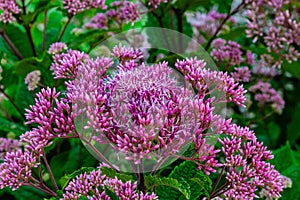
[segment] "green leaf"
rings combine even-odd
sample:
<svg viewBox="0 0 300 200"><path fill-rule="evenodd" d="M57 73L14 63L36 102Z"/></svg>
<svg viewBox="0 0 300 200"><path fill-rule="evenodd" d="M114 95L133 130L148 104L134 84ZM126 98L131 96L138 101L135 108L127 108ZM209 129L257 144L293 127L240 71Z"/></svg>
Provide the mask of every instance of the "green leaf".
<svg viewBox="0 0 300 200"><path fill-rule="evenodd" d="M227 1L221 0L213 0L213 4L216 5L218 5L217 10L218 12L223 13L230 13L233 0L225 0Z"/></svg>
<svg viewBox="0 0 300 200"><path fill-rule="evenodd" d="M132 175L122 174L115 171L114 169L106 167L102 167L101 170L102 174L107 176L108 177L113 178L118 177L116 178L122 181L122 182L126 182L132 180L133 180L133 176Z"/></svg>
<svg viewBox="0 0 300 200"><path fill-rule="evenodd" d="M100 30L102 31L97 30L93 30L88 32L78 35L80 36L75 37L74 40L70 41L71 42L67 45L71 48L74 49L78 49L81 44L85 43L89 43L97 41L99 41L99 38L104 37L105 33L109 32L107 31L109 30ZM109 31L111 31L110 29Z"/></svg>
<svg viewBox="0 0 300 200"><path fill-rule="evenodd" d="M291 63L289 63L286 61L283 62L282 66L282 70L285 71L286 71L290 73L295 77L299 79L300 79L300 69L299 64L300 66L300 62L299 58L297 62L295 62L295 61Z"/></svg>
<svg viewBox="0 0 300 200"><path fill-rule="evenodd" d="M289 168L291 166L297 164L297 160L295 159L294 152L293 152L289 143L286 144L286 145L277 150L273 151L274 159L269 162L274 165L275 165L276 169L280 172L284 171L284 170Z"/></svg>
<svg viewBox="0 0 300 200"><path fill-rule="evenodd" d="M175 6L176 8L181 10L182 12L195 10L199 7L201 6L205 6L210 5L210 0L177 0L175 4Z"/></svg>
<svg viewBox="0 0 300 200"><path fill-rule="evenodd" d="M64 175L64 176L60 178L59 182L62 189L62 190L68 185L69 181L77 176L86 172L87 173L88 173L95 169L92 167L82 167L81 169L77 170L70 174Z"/></svg>
<svg viewBox="0 0 300 200"><path fill-rule="evenodd" d="M235 40L241 36L244 36L246 28L247 27L242 26L240 27L233 28L227 33L220 34L220 36L219 37L224 39L227 40Z"/></svg>
<svg viewBox="0 0 300 200"><path fill-rule="evenodd" d="M105 185L104 188L105 194L109 196L110 198L110 200L117 200L120 198L114 193L115 192L110 189Z"/></svg>
<svg viewBox="0 0 300 200"><path fill-rule="evenodd" d="M182 178L185 180L187 180L191 190L191 198L189 199L198 199L200 195L205 194L203 195L209 196L210 193L212 189L212 182L209 177L202 172L203 171L199 171L196 165L190 161L185 161L178 166L176 166L169 176L169 177L174 178L178 180Z"/></svg>
<svg viewBox="0 0 300 200"><path fill-rule="evenodd" d="M18 135L19 136L25 132L28 131L28 128L26 128L16 123L15 123L3 118L0 118L0 130L3 131L8 132L12 132Z"/></svg>
<svg viewBox="0 0 300 200"><path fill-rule="evenodd" d="M21 25L18 25L10 23L6 25L6 29L5 30L6 34L15 46L25 58L28 57L32 56L32 52L30 48L30 44L27 36L24 29Z"/></svg>
<svg viewBox="0 0 300 200"><path fill-rule="evenodd" d="M85 196L83 196L81 195L78 200L87 200L89 199Z"/></svg>
<svg viewBox="0 0 300 200"><path fill-rule="evenodd" d="M272 144L277 144L278 139L280 135L280 130L281 132L280 126L273 122L270 122L268 125L268 130L270 138L272 142Z"/></svg>
<svg viewBox="0 0 300 200"><path fill-rule="evenodd" d="M293 144L295 144L298 138L299 140L300 136L300 128L299 124L300 118L300 103L298 103L294 109L294 113L291 121L287 126L287 137L289 141Z"/></svg>
<svg viewBox="0 0 300 200"><path fill-rule="evenodd" d="M300 199L300 166L298 165L293 165L295 166L291 166L287 169L282 172L281 173L286 176L292 179L292 186L293 187L284 189L284 190L281 195L283 196L279 199L285 200L298 199Z"/></svg>
<svg viewBox="0 0 300 200"><path fill-rule="evenodd" d="M177 193L174 194L168 187L174 188L174 189L182 194L185 198L185 199L189 199L190 195L190 192L189 185L182 179L180 182L176 179L164 177L155 177L150 175L145 177L145 185L148 190L154 187L157 187L157 194L159 195L159 199L165 199L163 195L166 195L168 199L176 199L179 197ZM168 186L166 187L158 187L160 186ZM166 192L167 190L167 194L162 194ZM163 193L160 191L164 191ZM158 194L160 193L161 195Z"/></svg>

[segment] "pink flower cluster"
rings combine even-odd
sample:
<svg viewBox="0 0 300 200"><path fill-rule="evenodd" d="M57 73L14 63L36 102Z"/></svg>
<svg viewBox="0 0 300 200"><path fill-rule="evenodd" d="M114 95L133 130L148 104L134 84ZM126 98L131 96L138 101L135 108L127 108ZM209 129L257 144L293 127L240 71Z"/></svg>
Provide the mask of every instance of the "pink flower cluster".
<svg viewBox="0 0 300 200"><path fill-rule="evenodd" d="M166 3L169 1L167 0L148 0L148 5L153 7L156 8L162 3Z"/></svg>
<svg viewBox="0 0 300 200"><path fill-rule="evenodd" d="M129 23L130 22L134 23L140 16L139 7L138 9L138 4L128 1L115 1L111 3L111 9L109 9L106 13L107 17L108 17L114 21L120 26L125 23Z"/></svg>
<svg viewBox="0 0 300 200"><path fill-rule="evenodd" d="M104 189L105 187L112 192L121 200L125 200L129 199L136 200L154 200L159 198L153 193L151 194L140 192L139 194L136 189L137 184L136 182L132 183L131 181L124 182L124 183L116 178L110 178L102 174L101 169L94 170L88 173L84 173L79 175L75 178L69 182L68 186L65 189L65 194L63 194L63 199L67 200L70 199L76 200L83 196L87 197L87 199L92 200L101 199L105 200L109 200L111 198L105 194Z"/></svg>
<svg viewBox="0 0 300 200"><path fill-rule="evenodd" d="M211 11L206 14L198 12L196 12L194 16L189 16L188 19L194 29L194 35L193 37L201 44L205 43L207 37L212 37L216 32L222 20L226 18L226 14L219 13L214 9L211 10ZM232 23L236 20L232 17L228 20Z"/></svg>
<svg viewBox="0 0 300 200"><path fill-rule="evenodd" d="M11 139L5 138L0 138L0 159L1 161L4 157L7 151L8 152L14 151L19 149L21 144L20 143L18 140Z"/></svg>
<svg viewBox="0 0 300 200"><path fill-rule="evenodd" d="M271 198L271 199L281 197L280 193L284 188L288 186L284 180L282 175L269 163L267 161L273 158L271 152L266 149L261 142L258 142L253 132L247 128L243 128L233 124L228 127L228 131L223 132L227 135L224 139L218 139L222 146L222 151L225 156L225 162L222 167L227 170L226 177L227 181L223 189L225 198L242 199L251 199L258 198L255 191L261 191L262 196Z"/></svg>
<svg viewBox="0 0 300 200"><path fill-rule="evenodd" d="M285 103L281 96L280 96L276 90L272 88L270 83L259 81L258 83L254 85L249 88L249 91L255 93L255 97L254 95L255 100L259 102L260 106L264 106L270 104L276 112L281 113Z"/></svg>
<svg viewBox="0 0 300 200"><path fill-rule="evenodd" d="M51 144L52 139L59 137L76 137L77 135L73 122L73 116L70 105L68 103L68 99L60 99L58 98L60 94L54 89L46 88L48 89L42 89L40 93L37 94L37 98L35 100L35 105L31 105L30 109L26 109L26 115L27 124L37 124L38 126L30 131L25 132L21 137L21 141L28 143L27 148L36 153L40 155L43 150L43 148Z"/></svg>
<svg viewBox="0 0 300 200"><path fill-rule="evenodd" d="M233 78L226 73L222 72L213 71L206 67L206 63L202 60L197 60L195 57L190 59L186 59L182 61L176 61L175 67L183 73L185 77L192 85L198 89L199 95L204 96L209 95L211 91L218 90L224 95L224 97L219 98L228 102L232 102L240 106L244 106L245 99L244 95L246 92L242 86L235 82Z"/></svg>
<svg viewBox="0 0 300 200"><path fill-rule="evenodd" d="M107 29L108 27L108 20L107 16L103 13L98 13L90 20L91 21L85 24L84 25L85 28L94 29Z"/></svg>
<svg viewBox="0 0 300 200"><path fill-rule="evenodd" d="M28 90L30 91L34 91L32 90L36 89L40 81L41 72L39 70L35 70L27 74L26 78L25 79L25 84L29 85L28 86Z"/></svg>
<svg viewBox="0 0 300 200"><path fill-rule="evenodd" d="M57 54L63 52L63 51L68 49L67 45L65 43L61 42L56 42L51 44L49 49L48 52L50 54Z"/></svg>
<svg viewBox="0 0 300 200"><path fill-rule="evenodd" d="M113 59L109 57L104 57L92 59L86 54L73 50L69 50L65 53L56 54L51 68L54 72L56 79L63 78L71 79L66 82L67 92L64 98L60 98L60 93L50 88L42 89L35 100L35 104L26 110L27 124L36 124L36 127L20 136L22 141L27 143L24 151L19 150L6 154L4 161L0 166L0 188L9 187L16 189L22 185L31 185L40 183L31 175L31 169L38 166L40 156L44 156L44 147L50 145L53 138L58 137L66 138L71 137L80 137L85 144L109 145L112 149L125 154L125 158L134 166L147 159L157 159L172 156L193 161L202 170L207 174L215 173L222 167L222 173L226 173L226 183L220 190L218 194L223 194L225 198L244 199L254 199L260 191L260 195L279 199L280 193L286 185L287 179L281 175L267 161L273 158L272 154L256 138L254 132L247 127L239 127L229 119L225 119L214 113L215 108L222 103L231 102L239 106L244 106L245 100L245 91L242 85L237 84L229 74L209 69L205 61L197 58L187 58L183 60L177 60L174 66L180 73L173 71L166 62L149 65L140 62L142 55L140 51L119 45L113 49L112 57L118 59L118 68L109 75L105 72L113 65ZM121 199L158 199L155 194L140 193L136 192L136 184L129 181L124 183L115 178L107 178L100 169L79 175L69 183L65 190L64 199L79 199L82 195L90 199L110 199L103 189L111 190ZM272 103L277 111L281 111L284 105L283 100L273 88L267 83L260 82L249 90L253 92L261 92L254 97L263 103ZM187 145L192 143L194 147L194 154L188 158L177 154ZM243 80L247 79L249 71L237 69L235 76ZM208 136L220 136L219 141L221 148L209 143ZM80 128L76 132L74 121L79 122ZM177 77L185 80L178 82Z"/></svg>
<svg viewBox="0 0 300 200"><path fill-rule="evenodd" d="M75 78L77 74L77 66L81 64L82 62L83 61L88 59L88 55L82 52L74 50L69 50L65 53L57 54L53 55L53 60L54 60L50 68L50 69L54 71L55 78Z"/></svg>
<svg viewBox="0 0 300 200"><path fill-rule="evenodd" d="M230 74L235 81L238 82L249 82L250 78L251 78L251 74L249 69L246 65L245 67L241 67L237 68L234 69L234 72L230 72L232 73Z"/></svg>
<svg viewBox="0 0 300 200"><path fill-rule="evenodd" d="M94 29L106 29L108 28L110 24L109 23L111 20L115 22L118 26L119 29L124 23L130 23L128 22L134 23L140 16L140 14L138 4L128 1L116 1L111 3L110 8L104 13L97 13L87 24L86 22L84 26L85 28Z"/></svg>
<svg viewBox="0 0 300 200"><path fill-rule="evenodd" d="M275 63L274 65L273 61L274 62L273 58L269 55L268 54L264 54L260 56L260 60L255 63L253 68L252 69L253 74L254 74L260 77L262 76L265 77L274 77L280 74L281 73L277 66L279 66Z"/></svg>
<svg viewBox="0 0 300 200"><path fill-rule="evenodd" d="M105 0L64 0L63 2L65 10L66 8L70 14L74 16L75 15L80 12L82 12L86 10L88 10L92 8L106 9L107 7L105 4Z"/></svg>
<svg viewBox="0 0 300 200"><path fill-rule="evenodd" d="M10 187L13 191L19 188L20 186L25 185L30 185L30 183L35 180L32 180L32 173L31 169L37 167L39 164L36 155L26 149L25 151L19 150L6 153L6 155L2 164L1 162L0 169L0 189L2 189L6 187Z"/></svg>
<svg viewBox="0 0 300 200"><path fill-rule="evenodd" d="M294 8L288 9L284 8L289 4L290 6L290 0L277 1L279 0L253 0L250 4L246 13L247 18L248 16L247 28L246 32L247 36L253 38L254 43L258 41L258 38L262 37L263 41L266 45L270 54L274 53L279 56L279 58L273 57L273 59L279 62L278 65L280 67L283 58L289 62L296 61L300 57L300 53L295 47L295 45L300 45L300 35L299 37L300 29L300 24L297 20L293 18L294 14L292 13Z"/></svg>
<svg viewBox="0 0 300 200"><path fill-rule="evenodd" d="M219 38L215 40L214 40L212 44L213 48L212 53L211 51L211 56L215 58L217 60L215 61L222 62L227 61L229 66L239 65L243 60L242 59L242 53L241 48L239 44L233 41L230 41L226 42L226 40Z"/></svg>
<svg viewBox="0 0 300 200"><path fill-rule="evenodd" d="M2 21L4 23L8 23L13 21L16 19L12 16L15 14L18 14L20 11L17 4L15 0L0 0L0 10L2 11L0 15L0 21Z"/></svg>

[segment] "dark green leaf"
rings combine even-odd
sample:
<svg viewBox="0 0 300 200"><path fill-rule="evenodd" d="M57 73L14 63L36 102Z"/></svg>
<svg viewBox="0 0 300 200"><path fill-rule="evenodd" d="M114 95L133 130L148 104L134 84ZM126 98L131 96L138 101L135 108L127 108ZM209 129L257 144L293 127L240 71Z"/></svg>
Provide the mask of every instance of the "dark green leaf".
<svg viewBox="0 0 300 200"><path fill-rule="evenodd" d="M0 130L3 131L8 132L12 132L19 136L25 132L29 130L28 129L16 123L9 121L6 119L0 118Z"/></svg>
<svg viewBox="0 0 300 200"><path fill-rule="evenodd" d="M169 199L179 199L177 198L181 196L176 193L171 193L173 192L169 189L172 188L173 188L185 197L185 199L189 199L190 195L190 191L189 186L182 178L180 183L177 179L176 179L164 177L155 177L150 175L145 177L145 183L146 187L148 190L154 187L157 187L157 195L158 193L160 199L165 199L166 196ZM165 186L167 187L162 187Z"/></svg>
<svg viewBox="0 0 300 200"><path fill-rule="evenodd" d="M299 139L300 137L300 128L299 124L300 120L300 103L298 103L294 109L294 113L292 119L292 120L287 126L287 137L289 141L293 144L296 143L297 139Z"/></svg>
<svg viewBox="0 0 300 200"><path fill-rule="evenodd" d="M210 193L212 188L212 183L209 177L203 173L204 172L198 170L197 166L193 163L189 161L185 161L178 166L176 166L169 176L169 177L174 178L180 180L181 177L185 180L187 180L190 186L191 190L191 198L189 199L198 199L201 194L205 194L207 197Z"/></svg>
<svg viewBox="0 0 300 200"><path fill-rule="evenodd" d="M86 172L87 173L88 173L95 169L91 167L82 167L81 169L77 170L70 174L64 175L64 176L60 178L59 182L62 189L62 190L68 185L69 181L77 176Z"/></svg>
<svg viewBox="0 0 300 200"><path fill-rule="evenodd" d="M181 10L183 12L190 10L190 11L192 10L196 10L198 7L203 6L203 7L208 5L210 4L210 0L177 0L175 4L175 6L176 8Z"/></svg>
<svg viewBox="0 0 300 200"><path fill-rule="evenodd" d="M129 181L134 179L133 178L131 175L123 174L116 172L114 169L106 167L102 167L101 170L102 174L107 176L108 177L113 178L117 177L117 179L121 180L123 182Z"/></svg>
<svg viewBox="0 0 300 200"><path fill-rule="evenodd" d="M111 200L117 200L120 198L113 192L115 191L113 191L106 186L104 186L104 188L105 194L109 196Z"/></svg>
<svg viewBox="0 0 300 200"><path fill-rule="evenodd" d="M282 66L282 70L285 71L286 71L290 73L295 77L299 79L300 79L300 69L299 64L300 66L300 62L299 58L297 62L295 62L295 61L291 63L289 63L286 61L283 62Z"/></svg>

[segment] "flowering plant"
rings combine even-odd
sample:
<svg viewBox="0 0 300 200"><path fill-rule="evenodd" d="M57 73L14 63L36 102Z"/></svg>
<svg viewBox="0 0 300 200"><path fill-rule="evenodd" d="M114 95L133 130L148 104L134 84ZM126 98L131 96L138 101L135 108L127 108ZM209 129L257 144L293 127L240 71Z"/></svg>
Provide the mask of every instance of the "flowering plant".
<svg viewBox="0 0 300 200"><path fill-rule="evenodd" d="M26 199L237 199L276 199L280 198L295 199L300 198L299 183L299 157L296 153L299 149L300 130L297 124L300 109L298 89L300 76L298 63L300 38L299 3L292 0L246 0L234 1L180 0L172 1L166 0L110 1L106 0L14 1L0 0L1 65L0 70L0 151L0 198Z"/></svg>

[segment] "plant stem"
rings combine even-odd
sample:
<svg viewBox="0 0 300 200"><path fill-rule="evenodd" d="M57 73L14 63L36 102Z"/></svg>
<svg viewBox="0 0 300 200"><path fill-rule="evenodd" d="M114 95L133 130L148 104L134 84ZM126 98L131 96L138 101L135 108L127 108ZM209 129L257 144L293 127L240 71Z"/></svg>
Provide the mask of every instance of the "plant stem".
<svg viewBox="0 0 300 200"><path fill-rule="evenodd" d="M224 168L222 168L220 173L215 183L214 184L210 197L210 199L212 195L215 191L220 181L222 176L225 169L225 166L222 167Z"/></svg>
<svg viewBox="0 0 300 200"><path fill-rule="evenodd" d="M59 36L58 41L59 43L61 41L63 36L65 32L67 27L71 21L73 17L73 15L69 17L68 18L68 19L62 30L62 31Z"/></svg>
<svg viewBox="0 0 300 200"><path fill-rule="evenodd" d="M26 31L27 36L29 40L33 55L34 56L36 57L37 55L35 48L34 42L32 37L31 30L30 26L28 25L24 25L24 27Z"/></svg>
<svg viewBox="0 0 300 200"><path fill-rule="evenodd" d="M230 19L230 17L239 12L241 8L245 5L245 0L244 0L229 14L227 14L227 15L218 27L214 34L210 39L205 47L206 52L209 48L214 39L216 38L218 34L221 30L226 22Z"/></svg>
<svg viewBox="0 0 300 200"><path fill-rule="evenodd" d="M157 12L155 11L157 10L152 9L150 10L153 15L157 20L159 24L162 29L161 31L166 43L167 49L170 49L170 45L165 31L164 28L163 22L162 20L163 16L159 16ZM138 1L140 2L146 7L148 6L141 0Z"/></svg>
<svg viewBox="0 0 300 200"><path fill-rule="evenodd" d="M22 112L18 106L16 104L13 99L9 96L8 95L4 90L4 88L3 90L0 86L0 92L3 93L3 94L10 102L17 111L25 121L25 118Z"/></svg>
<svg viewBox="0 0 300 200"><path fill-rule="evenodd" d="M31 32L31 28L30 25L26 24L22 25L24 26L27 36L29 40L30 45L32 50L33 56L37 57L35 56L37 56L34 43ZM22 6L23 14L26 15L26 9L25 0L22 0Z"/></svg>
<svg viewBox="0 0 300 200"><path fill-rule="evenodd" d="M178 32L183 33L183 12L182 14L179 10L175 10L175 12L177 19L177 26ZM182 34L179 34L178 38L179 42L179 52L182 53L183 51L183 41Z"/></svg>
<svg viewBox="0 0 300 200"><path fill-rule="evenodd" d="M159 168L165 161L168 157L164 157L166 158L162 158L154 167L151 173L152 176L155 175L155 174Z"/></svg>
<svg viewBox="0 0 300 200"><path fill-rule="evenodd" d="M4 31L4 29L2 29L1 31L0 29L0 33L3 39L11 49L18 59L21 60L23 59L23 57L19 51L14 45L11 41L7 36Z"/></svg>
<svg viewBox="0 0 300 200"><path fill-rule="evenodd" d="M59 189L57 185L56 181L54 177L51 169L48 162L44 152L43 153L42 157L43 156L44 163L50 175L52 181L56 190L60 190Z"/></svg>
<svg viewBox="0 0 300 200"><path fill-rule="evenodd" d="M113 165L101 152L90 143L83 137L81 137L82 142L83 142L90 148L95 152L98 158L96 159L99 159L106 163L107 164L112 168L116 170L117 171L119 171L118 167Z"/></svg>
<svg viewBox="0 0 300 200"><path fill-rule="evenodd" d="M139 167L138 173L139 177L138 186L139 190L145 192L146 190L145 181L144 177L143 168L142 162L141 160L141 164L138 165Z"/></svg>
<svg viewBox="0 0 300 200"><path fill-rule="evenodd" d="M43 32L42 47L42 51L46 50L45 49L46 37L46 33L47 19L47 13L48 13L46 9L44 12L44 27Z"/></svg>
<svg viewBox="0 0 300 200"><path fill-rule="evenodd" d="M220 195L230 189L229 184L227 181L225 184L221 186L218 190L210 195L210 199L212 199ZM229 188L226 188L227 187Z"/></svg>

